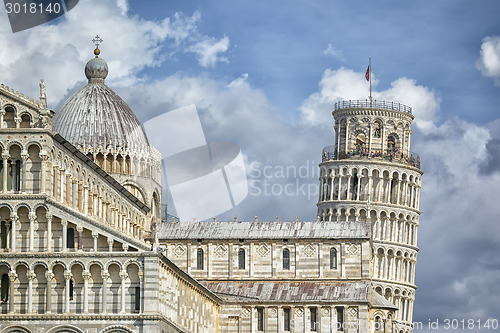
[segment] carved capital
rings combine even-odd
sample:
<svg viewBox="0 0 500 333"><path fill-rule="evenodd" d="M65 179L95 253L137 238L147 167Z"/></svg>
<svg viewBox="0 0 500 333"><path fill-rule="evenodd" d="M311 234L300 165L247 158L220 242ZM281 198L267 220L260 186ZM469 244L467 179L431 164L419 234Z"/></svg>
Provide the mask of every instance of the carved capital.
<svg viewBox="0 0 500 333"><path fill-rule="evenodd" d="M8 274L9 279L11 283L15 281L17 278L17 274L15 272L11 271Z"/></svg>
<svg viewBox="0 0 500 333"><path fill-rule="evenodd" d="M28 271L26 277L27 275L27 279L31 281L33 281L36 277L35 273L32 271Z"/></svg>
<svg viewBox="0 0 500 333"><path fill-rule="evenodd" d="M83 279L88 281L91 277L91 275L90 271L83 271L82 276Z"/></svg>
<svg viewBox="0 0 500 333"><path fill-rule="evenodd" d="M54 277L55 276L54 273L53 273L49 271L45 273L45 278L46 276L47 281L52 281L52 280Z"/></svg>

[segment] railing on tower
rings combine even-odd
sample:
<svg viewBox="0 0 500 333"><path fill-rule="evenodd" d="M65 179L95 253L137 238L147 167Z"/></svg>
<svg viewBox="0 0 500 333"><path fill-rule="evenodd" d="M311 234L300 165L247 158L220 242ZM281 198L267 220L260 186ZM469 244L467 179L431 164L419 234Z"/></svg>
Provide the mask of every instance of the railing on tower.
<svg viewBox="0 0 500 333"><path fill-rule="evenodd" d="M365 151L357 150L353 150L346 153L341 151L338 155L335 151L335 146L331 145L324 148L322 154L322 162L333 160L356 159L360 159L379 160L409 165L420 169L420 159L419 155L415 153L409 152L409 154L404 154L398 151L391 151L387 152L373 151L363 150Z"/></svg>
<svg viewBox="0 0 500 333"><path fill-rule="evenodd" d="M412 108L403 104L399 103L382 101L372 100L373 101L367 100L345 100L334 103L334 111L341 109L354 108L372 108L385 109L403 112L407 113L412 114Z"/></svg>

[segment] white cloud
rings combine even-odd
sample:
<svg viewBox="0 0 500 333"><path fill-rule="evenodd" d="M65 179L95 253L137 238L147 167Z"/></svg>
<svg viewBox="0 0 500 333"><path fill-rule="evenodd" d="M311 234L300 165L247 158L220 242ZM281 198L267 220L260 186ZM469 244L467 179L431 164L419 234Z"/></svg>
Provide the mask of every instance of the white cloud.
<svg viewBox="0 0 500 333"><path fill-rule="evenodd" d="M359 99L363 100L368 99L369 93L369 85L365 78L364 73L356 72L352 70L341 67L339 70L333 70L327 69L324 73L319 85L319 91L312 94L305 100L301 107L302 116L304 121L309 124L314 125L323 123L329 125L332 123L331 113L335 102L342 100ZM393 81L390 88L384 91L373 91L373 95L374 99L398 102L412 107L413 113L415 116L415 125L421 129L428 131L432 129L436 114L439 109L440 100L432 90L426 87L417 84L416 81L406 78L399 78ZM372 83L375 87L378 82L376 78L372 78Z"/></svg>
<svg viewBox="0 0 500 333"><path fill-rule="evenodd" d="M342 100L357 99L368 99L369 93L369 85L364 76L364 73L359 73L352 70L342 67L337 70L326 69L319 84L319 91L312 94L304 101L300 109L302 114L303 121L310 125L316 125L321 124L330 126L333 122L331 113L335 102ZM373 78L371 82L377 82Z"/></svg>
<svg viewBox="0 0 500 333"><path fill-rule="evenodd" d="M414 124L420 129L427 132L431 131L434 127L434 123L436 120L436 113L438 112L440 103L440 98L436 96L434 91L426 87L417 84L415 80L402 77L397 79L391 83L391 88L387 90L375 93L374 94L375 98L378 99L401 103L412 107L412 112L415 117Z"/></svg>
<svg viewBox="0 0 500 333"><path fill-rule="evenodd" d="M140 80L135 75L145 67L157 66L163 62L166 56L187 50L193 45L197 45L203 63L210 64L223 59L221 55L227 48L229 41L227 36L215 43L210 44L211 37L199 34L197 27L201 19L201 14L197 12L190 16L178 13L160 20L146 20L136 15L131 15L128 11L128 2L124 0L105 1L89 0L81 1L56 24L46 24L14 34L9 32L0 34L0 45L9 46L0 48L0 71L3 83L36 99L39 95L38 82L42 77L47 85L47 95L49 107L56 108L65 95L86 81L83 71L86 62L93 57L93 46L91 40L97 33L105 41L99 46L102 58L106 60L110 69L107 83L113 86L134 84ZM9 20L0 20L0 31L10 31ZM27 82L26 77L32 81Z"/></svg>
<svg viewBox="0 0 500 333"><path fill-rule="evenodd" d="M207 38L204 40L200 41L193 45L188 48L187 51L192 52L196 54L200 65L204 67L214 67L217 62L228 62L227 58L219 55L228 50L229 46L229 38L225 36L218 40L214 38Z"/></svg>
<svg viewBox="0 0 500 333"><path fill-rule="evenodd" d="M323 53L326 55L329 55L339 59L339 60L344 61L345 61L345 59L342 50L339 49L335 47L330 43L329 43L327 47L324 51Z"/></svg>
<svg viewBox="0 0 500 333"><path fill-rule="evenodd" d="M483 39L480 52L480 57L476 63L476 67L481 71L484 76L493 78L496 84L500 85L500 36L488 36Z"/></svg>

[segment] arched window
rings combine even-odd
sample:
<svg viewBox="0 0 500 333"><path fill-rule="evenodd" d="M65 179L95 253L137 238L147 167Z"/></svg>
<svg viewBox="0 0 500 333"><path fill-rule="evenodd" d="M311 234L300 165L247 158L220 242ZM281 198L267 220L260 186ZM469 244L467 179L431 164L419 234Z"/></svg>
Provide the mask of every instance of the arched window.
<svg viewBox="0 0 500 333"><path fill-rule="evenodd" d="M68 228L67 231L67 248L70 249L74 249L75 243L74 233L74 229L72 228Z"/></svg>
<svg viewBox="0 0 500 333"><path fill-rule="evenodd" d="M7 223L5 222L1 222L0 231L0 246L2 249L6 249L7 248L8 232Z"/></svg>
<svg viewBox="0 0 500 333"><path fill-rule="evenodd" d="M380 318L381 317L377 316L375 318L375 331L380 331L382 329L381 324L382 324L380 320Z"/></svg>
<svg viewBox="0 0 500 333"><path fill-rule="evenodd" d="M397 151L396 142L396 140L394 136L393 135L389 135L387 141L387 151L390 152Z"/></svg>
<svg viewBox="0 0 500 333"><path fill-rule="evenodd" d="M330 251L330 269L337 269L337 250L335 248L331 248Z"/></svg>
<svg viewBox="0 0 500 333"><path fill-rule="evenodd" d="M199 248L197 251L197 269L199 270L203 270L204 268L204 253L203 249Z"/></svg>
<svg viewBox="0 0 500 333"><path fill-rule="evenodd" d="M289 249L285 248L283 251L283 270L289 270L290 268L290 253Z"/></svg>
<svg viewBox="0 0 500 333"><path fill-rule="evenodd" d="M240 247L238 254L238 265L239 269L245 269L245 250L241 248Z"/></svg>
<svg viewBox="0 0 500 333"><path fill-rule="evenodd" d="M6 302L8 301L9 293L9 285L10 283L8 274L3 274L1 278L1 300L2 302Z"/></svg>

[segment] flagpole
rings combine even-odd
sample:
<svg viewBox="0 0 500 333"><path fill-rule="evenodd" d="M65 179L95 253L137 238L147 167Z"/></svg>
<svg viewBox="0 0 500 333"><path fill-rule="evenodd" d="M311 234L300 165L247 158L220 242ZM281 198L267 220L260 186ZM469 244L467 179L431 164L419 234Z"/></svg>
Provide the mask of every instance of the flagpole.
<svg viewBox="0 0 500 333"><path fill-rule="evenodd" d="M371 60L371 56L369 59L369 75L370 91L370 98L369 96L370 102L370 107L372 107L372 73Z"/></svg>

